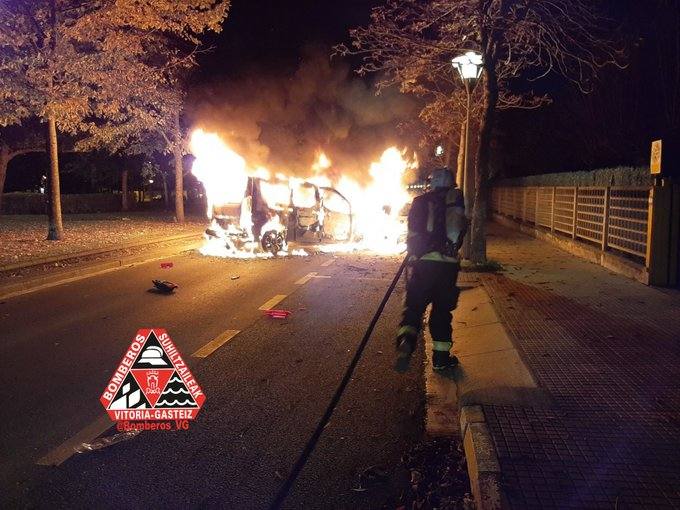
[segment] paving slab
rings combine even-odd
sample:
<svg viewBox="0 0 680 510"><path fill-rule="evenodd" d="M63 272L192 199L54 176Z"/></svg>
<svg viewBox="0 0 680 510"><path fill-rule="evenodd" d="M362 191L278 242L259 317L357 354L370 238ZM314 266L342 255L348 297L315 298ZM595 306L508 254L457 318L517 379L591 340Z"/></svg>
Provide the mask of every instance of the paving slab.
<svg viewBox="0 0 680 510"><path fill-rule="evenodd" d="M546 399L542 405L530 402L485 402L481 407L499 459L503 491L511 508L680 508L680 401L680 292L655 290L569 255L542 241L492 226L490 230L489 255L507 268L503 274L482 276L482 281L515 348Z"/></svg>
<svg viewBox="0 0 680 510"><path fill-rule="evenodd" d="M495 403L496 394L504 403L512 393L508 388L536 388L536 384L523 362L498 317L487 292L482 286L462 291L459 308L455 311L454 328L454 353L461 362L455 373L458 396L465 404L472 403L467 401L468 395L474 392L478 398Z"/></svg>

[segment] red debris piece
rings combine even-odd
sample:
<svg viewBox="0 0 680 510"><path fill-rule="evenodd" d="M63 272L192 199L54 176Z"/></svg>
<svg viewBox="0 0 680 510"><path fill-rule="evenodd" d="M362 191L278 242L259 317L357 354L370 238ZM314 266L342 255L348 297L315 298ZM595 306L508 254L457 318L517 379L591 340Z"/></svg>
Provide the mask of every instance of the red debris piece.
<svg viewBox="0 0 680 510"><path fill-rule="evenodd" d="M161 262L160 265L161 269L173 268L173 262Z"/></svg>
<svg viewBox="0 0 680 510"><path fill-rule="evenodd" d="M265 310L265 314L270 317L272 318L279 319L285 319L289 317L292 313L291 311L285 310L271 309L269 310Z"/></svg>

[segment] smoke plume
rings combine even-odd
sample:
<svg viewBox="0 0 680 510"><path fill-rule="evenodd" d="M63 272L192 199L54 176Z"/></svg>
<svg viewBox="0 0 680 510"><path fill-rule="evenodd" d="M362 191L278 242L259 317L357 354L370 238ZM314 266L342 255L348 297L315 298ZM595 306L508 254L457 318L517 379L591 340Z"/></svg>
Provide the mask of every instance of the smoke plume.
<svg viewBox="0 0 680 510"><path fill-rule="evenodd" d="M297 70L290 74L274 76L262 69L247 73L227 83L207 84L196 91L191 99L190 113L194 127L218 133L232 148L246 159L251 167L264 166L272 171L303 177L309 176L311 167L321 150L332 160L332 166L326 173L332 176L346 175L360 182L366 182L370 162L377 160L386 147L393 145L415 151L417 145L416 135L402 126L417 116L417 106L414 101L395 90L387 90L376 96L373 86L353 74L348 64L329 60L328 53L317 48L306 51Z"/></svg>

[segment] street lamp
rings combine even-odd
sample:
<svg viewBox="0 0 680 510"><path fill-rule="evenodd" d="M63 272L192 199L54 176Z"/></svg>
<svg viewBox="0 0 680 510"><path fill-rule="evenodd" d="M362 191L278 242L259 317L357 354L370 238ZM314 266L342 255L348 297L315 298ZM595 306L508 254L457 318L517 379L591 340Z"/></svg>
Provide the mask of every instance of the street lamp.
<svg viewBox="0 0 680 510"><path fill-rule="evenodd" d="M458 71L465 87L467 99L465 130L464 155L464 164L461 188L463 190L466 212L469 216L472 212L469 206L471 196L474 192L474 185L469 173L468 155L469 145L469 129L472 91L483 70L483 59L482 55L474 51L468 51L462 55L453 58L451 62L453 67ZM466 259L470 257L470 237L469 234L466 238L463 249L463 255Z"/></svg>

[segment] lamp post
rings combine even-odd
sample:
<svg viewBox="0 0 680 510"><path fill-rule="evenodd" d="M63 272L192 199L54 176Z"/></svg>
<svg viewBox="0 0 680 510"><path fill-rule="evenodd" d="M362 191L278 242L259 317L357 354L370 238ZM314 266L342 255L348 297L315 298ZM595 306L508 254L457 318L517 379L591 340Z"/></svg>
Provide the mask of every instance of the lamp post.
<svg viewBox="0 0 680 510"><path fill-rule="evenodd" d="M469 215L472 213L469 206L471 198L474 192L474 183L469 171L469 129L472 91L483 70L483 60L482 55L474 51L468 51L462 55L453 58L451 62L453 67L458 71L465 87L467 99L466 111L464 153L463 173L461 186L464 196L466 214ZM469 259L470 255L470 237L468 234L463 247L463 257Z"/></svg>

